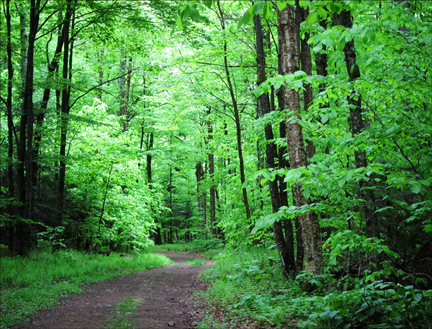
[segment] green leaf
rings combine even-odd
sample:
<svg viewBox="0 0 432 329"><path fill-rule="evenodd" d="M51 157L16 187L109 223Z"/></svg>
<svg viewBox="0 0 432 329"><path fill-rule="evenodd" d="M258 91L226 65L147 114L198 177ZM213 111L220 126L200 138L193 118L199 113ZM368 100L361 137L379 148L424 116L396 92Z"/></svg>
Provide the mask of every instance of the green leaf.
<svg viewBox="0 0 432 329"><path fill-rule="evenodd" d="M412 192L416 194L418 194L420 192L421 188L420 186L416 184L417 185L413 185L411 189Z"/></svg>
<svg viewBox="0 0 432 329"><path fill-rule="evenodd" d="M182 17L179 15L177 18L176 23L178 27L178 28L182 30L183 28Z"/></svg>
<svg viewBox="0 0 432 329"><path fill-rule="evenodd" d="M299 6L303 8L307 6L310 1L308 0L300 0L299 2Z"/></svg>
<svg viewBox="0 0 432 329"><path fill-rule="evenodd" d="M320 16L326 19L328 14L326 10L322 7L319 7L317 11Z"/></svg>
<svg viewBox="0 0 432 329"><path fill-rule="evenodd" d="M211 0L203 0L204 5L210 9L212 5L213 1Z"/></svg>
<svg viewBox="0 0 432 329"><path fill-rule="evenodd" d="M264 7L266 4L266 2L264 1L258 1L253 5L252 10L254 15L259 15L262 11Z"/></svg>
<svg viewBox="0 0 432 329"><path fill-rule="evenodd" d="M310 26L314 24L317 20L318 16L316 11L310 13L306 20L306 24Z"/></svg>
<svg viewBox="0 0 432 329"><path fill-rule="evenodd" d="M343 186L345 183L347 179L346 175L342 176L338 181L338 183L339 187L343 187Z"/></svg>
<svg viewBox="0 0 432 329"><path fill-rule="evenodd" d="M189 7L189 9L190 17L191 17L193 21L197 22L199 21L201 17L197 9L193 7Z"/></svg>
<svg viewBox="0 0 432 329"><path fill-rule="evenodd" d="M282 11L287 5L288 4L287 1L283 1L279 0L277 2L276 0L276 5L279 11Z"/></svg>
<svg viewBox="0 0 432 329"><path fill-rule="evenodd" d="M250 12L250 7L244 14L242 18L239 21L237 27L239 28L243 25L245 25L249 23L252 17L251 13Z"/></svg>
<svg viewBox="0 0 432 329"><path fill-rule="evenodd" d="M260 86L261 86L264 93L268 93L271 89L271 88L268 84L267 82L263 82Z"/></svg>

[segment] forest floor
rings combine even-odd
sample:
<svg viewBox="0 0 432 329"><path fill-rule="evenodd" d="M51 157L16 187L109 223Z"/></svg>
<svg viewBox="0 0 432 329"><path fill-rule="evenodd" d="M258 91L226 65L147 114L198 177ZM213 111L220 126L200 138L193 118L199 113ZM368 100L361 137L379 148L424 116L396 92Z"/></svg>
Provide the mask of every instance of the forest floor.
<svg viewBox="0 0 432 329"><path fill-rule="evenodd" d="M57 308L41 311L33 316L29 322L13 326L12 329L30 329L34 328L53 329L82 329L105 328L123 328L130 327L140 329L173 328L194 328L200 323L205 314L204 310L199 306L195 305L192 299L193 291L206 290L206 284L198 279L197 275L206 268L210 267L215 263L195 253L180 253L157 251L172 259L176 263L160 268L156 268L85 286L82 294L75 296L70 296L58 302ZM201 266L192 266L186 263L186 259L201 259L208 262ZM123 309L123 313L119 307L125 300L136 306Z"/></svg>

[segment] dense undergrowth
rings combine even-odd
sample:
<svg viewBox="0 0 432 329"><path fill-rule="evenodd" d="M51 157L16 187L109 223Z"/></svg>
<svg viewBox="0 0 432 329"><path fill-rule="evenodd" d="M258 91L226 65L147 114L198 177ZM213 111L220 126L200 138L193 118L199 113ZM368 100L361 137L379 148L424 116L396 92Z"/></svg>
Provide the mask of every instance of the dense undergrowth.
<svg viewBox="0 0 432 329"><path fill-rule="evenodd" d="M326 274L314 277L304 272L296 276L287 277L282 273L276 249L253 248L237 250L228 254L200 276L212 285L205 294L200 295L210 310L209 315L199 328L237 328L246 323L255 328L387 328L430 328L432 324L432 290L420 289L422 284L421 280L414 280L414 284L410 284L410 277L405 273L400 273L389 266L378 266L374 273L365 268L360 275L346 275L339 278L331 267L326 267ZM400 276L402 283L397 283L396 278ZM327 255L327 261L331 259L331 255Z"/></svg>
<svg viewBox="0 0 432 329"><path fill-rule="evenodd" d="M142 254L134 254L132 258L122 257L117 253L113 253L108 257L96 254L88 254L70 250L53 253L49 252L32 252L27 259L19 256L13 258L7 257L0 258L0 287L1 301L0 310L1 314L0 329L6 328L13 324L27 320L33 313L40 309L54 306L58 300L70 294L79 294L82 290L82 284L103 281L124 274L132 273L148 269L152 267L161 267L171 262L165 255L148 253Z"/></svg>

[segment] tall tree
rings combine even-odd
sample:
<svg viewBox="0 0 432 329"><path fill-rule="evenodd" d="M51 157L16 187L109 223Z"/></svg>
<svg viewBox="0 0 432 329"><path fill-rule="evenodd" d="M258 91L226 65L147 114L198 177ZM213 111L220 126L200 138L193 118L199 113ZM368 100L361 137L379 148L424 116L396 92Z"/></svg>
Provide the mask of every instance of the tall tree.
<svg viewBox="0 0 432 329"><path fill-rule="evenodd" d="M63 219L64 202L65 194L66 164L66 149L70 106L71 83L72 77L72 65L73 43L73 38L70 38L71 23L74 24L73 19L75 7L72 3L73 0L67 0L66 11L63 30L62 29L64 47L63 48L63 56L62 77L63 81L61 95L61 112L60 119L61 123L60 144L60 150L59 154L60 158L59 165L58 195L57 216L57 225L62 225ZM74 27L72 25L72 32Z"/></svg>
<svg viewBox="0 0 432 329"><path fill-rule="evenodd" d="M284 230L282 225L283 221L275 221L273 224L273 232L280 256L282 266L287 273L294 270L295 266L293 238L293 230L288 228L285 233L288 236L284 237ZM255 27L257 58L257 83L259 87L266 79L266 65L264 43L264 35L260 15L255 15L253 19ZM265 125L266 151L266 165L267 169L272 170L276 169L275 161L278 157L277 149L274 142L273 128L271 124ZM269 186L272 208L273 213L277 213L281 206L281 197L277 178L268 182ZM271 112L269 96L267 93L263 93L258 99L258 107L262 110L258 111L263 115ZM285 224L290 225L291 221Z"/></svg>
<svg viewBox="0 0 432 329"><path fill-rule="evenodd" d="M244 161L243 157L242 142L241 131L240 112L238 106L237 99L235 95L234 88L231 78L228 62L228 54L227 39L225 22L224 11L223 11L219 0L217 2L218 14L222 30L224 34L223 47L223 53L225 73L233 108L236 128L236 132L237 146L239 161L240 178L242 186L243 200L244 205L246 213L247 220L250 220L251 216L250 206L249 205L247 189L245 185L246 180L245 175ZM252 229L252 226L249 228Z"/></svg>
<svg viewBox="0 0 432 329"><path fill-rule="evenodd" d="M295 169L301 168L307 166L306 149L303 136L302 127L298 121L300 118L300 101L299 92L289 87L284 90L284 102L285 108L292 112L286 118L287 131L286 132L286 137L288 145L290 168ZM294 6L290 5L286 5L284 9L278 11L278 27L281 31L280 35L281 39L280 49L281 55L280 59L282 68L285 74L292 74L299 70L299 36L298 27L296 23ZM321 232L317 215L313 210L307 213L299 216L302 228L302 234L304 245L304 250L305 270L321 274L323 267ZM309 206L309 201L305 197L302 190L302 185L300 182L293 185L293 198L295 207Z"/></svg>
<svg viewBox="0 0 432 329"><path fill-rule="evenodd" d="M361 199L366 201L360 208L361 217L364 218L366 226L366 235L370 237L379 237L378 225L375 210L375 196L368 180L362 179L359 184ZM349 126L353 137L359 135L365 130L366 122L365 118L363 118L362 99L361 95L353 88L347 102L350 106ZM353 83L360 78L360 70L356 60L356 55L354 38L346 43L343 49L344 55L349 81ZM353 26L353 19L349 10L343 10L338 14L334 13L334 23L350 30ZM363 168L367 167L366 151L357 148L354 150L355 160L355 164L357 168Z"/></svg>

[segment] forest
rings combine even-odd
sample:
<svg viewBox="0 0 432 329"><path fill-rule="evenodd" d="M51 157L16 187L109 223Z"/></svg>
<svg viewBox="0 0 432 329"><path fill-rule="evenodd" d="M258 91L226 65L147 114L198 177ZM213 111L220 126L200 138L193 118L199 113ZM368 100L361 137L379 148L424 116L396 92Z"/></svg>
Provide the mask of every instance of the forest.
<svg viewBox="0 0 432 329"><path fill-rule="evenodd" d="M337 0L213 0L179 1L157 0L1 0L0 36L0 250L2 258L27 259L37 250L57 254L68 250L85 253L94 252L142 253L154 245L190 243L206 248L223 248L225 260L242 252L252 257L247 264L226 273L207 274L212 280L241 281L252 274L256 281L268 284L276 270L279 280L297 288L298 309L305 308L303 328L430 328L432 318L432 2L413 0L361 1ZM266 303L280 309L277 317L264 316L256 321L283 327L288 325L284 313L296 314L285 298L274 302L269 292L239 295L249 298L231 301L231 312L247 308L254 312Z"/></svg>

